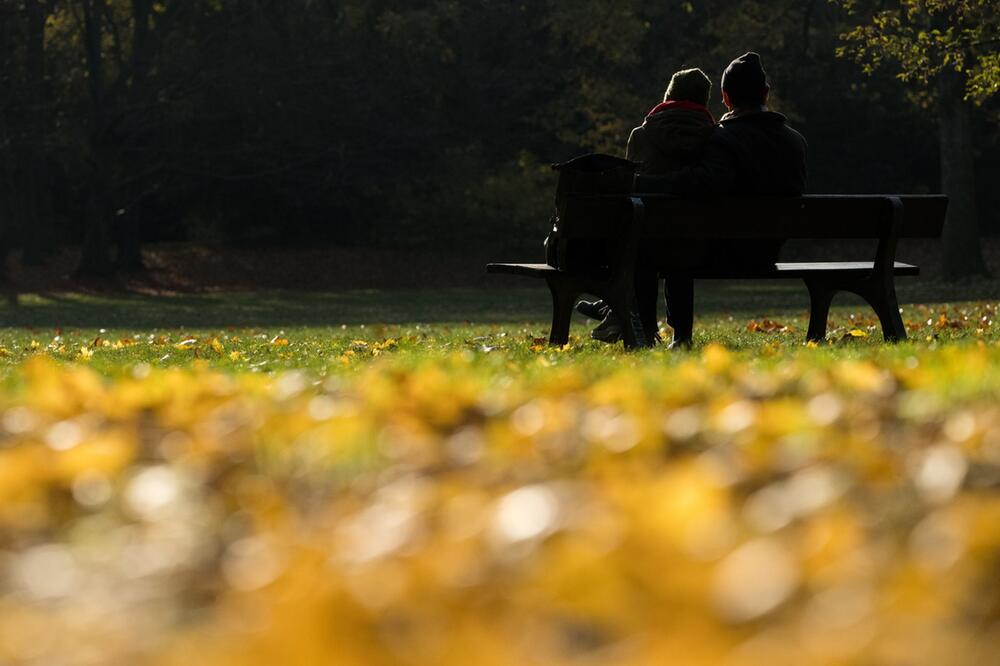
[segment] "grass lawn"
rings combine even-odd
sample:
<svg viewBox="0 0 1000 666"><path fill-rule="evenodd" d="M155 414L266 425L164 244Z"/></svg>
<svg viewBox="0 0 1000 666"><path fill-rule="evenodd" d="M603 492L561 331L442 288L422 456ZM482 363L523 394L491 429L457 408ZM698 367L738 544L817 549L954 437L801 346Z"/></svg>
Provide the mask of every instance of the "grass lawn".
<svg viewBox="0 0 1000 666"><path fill-rule="evenodd" d="M828 343L805 345L806 295L798 286L721 284L700 288L695 350L679 353L658 349L633 353L591 341L581 318L563 350L546 346L548 299L543 289L197 295L163 298L31 294L0 310L0 663L280 664L659 664L670 654L685 664L989 663L1000 644L1000 330L995 282L962 288L909 284L900 290L911 341L885 346L870 311L847 298L832 312Z"/></svg>
<svg viewBox="0 0 1000 666"><path fill-rule="evenodd" d="M488 290L354 291L339 293L226 293L167 297L28 294L20 297L18 306L0 304L0 367L11 368L38 352L59 360L86 361L90 367L111 374L140 362L163 368L194 363L228 371L299 369L325 374L365 364L343 364L345 352L356 361L359 344L390 341L394 358L428 362L450 352L471 351L480 361L489 353L502 352L503 359L520 363L537 360L539 338L547 338L550 303L545 288ZM995 300L957 300L957 288L937 284L918 292L913 284L900 289L905 318L913 342L884 349L875 316L861 300L846 293L836 302L830 318L828 353L836 357L887 353L898 356L925 351L945 341L963 344L1000 340L1000 328L993 326ZM751 354L794 351L803 345L808 321L808 299L804 288L785 284L699 283L696 348L715 342L731 350ZM584 358L588 365L608 360L621 364L622 348L589 341L590 323L577 315L569 356ZM964 288L966 295L999 297L1000 286L986 282ZM674 363L672 355L658 351L635 354L634 363Z"/></svg>

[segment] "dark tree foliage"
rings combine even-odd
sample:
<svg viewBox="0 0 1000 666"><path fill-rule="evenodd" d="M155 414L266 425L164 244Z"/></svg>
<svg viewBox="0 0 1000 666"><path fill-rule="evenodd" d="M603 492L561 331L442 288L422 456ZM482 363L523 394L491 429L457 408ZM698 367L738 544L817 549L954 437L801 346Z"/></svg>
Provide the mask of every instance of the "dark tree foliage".
<svg viewBox="0 0 1000 666"><path fill-rule="evenodd" d="M141 268L140 242L159 239L392 246L434 245L450 249L536 243L549 214L553 179L547 165L590 150L622 153L629 130L659 98L672 71L700 65L716 80L712 110L722 113L717 80L730 58L752 49L760 52L773 80L773 106L786 113L810 141L812 192L939 191L938 120L930 107L887 70L864 76L853 62L836 56L841 35L856 27L847 11L824 0L704 0L700 2L475 0L0 0L0 207L2 252L22 247L25 260L40 260L55 242L83 243L83 272L100 273ZM1000 170L995 104L986 103L971 116L982 138L976 166L981 179ZM979 188L981 227L996 230L996 188Z"/></svg>

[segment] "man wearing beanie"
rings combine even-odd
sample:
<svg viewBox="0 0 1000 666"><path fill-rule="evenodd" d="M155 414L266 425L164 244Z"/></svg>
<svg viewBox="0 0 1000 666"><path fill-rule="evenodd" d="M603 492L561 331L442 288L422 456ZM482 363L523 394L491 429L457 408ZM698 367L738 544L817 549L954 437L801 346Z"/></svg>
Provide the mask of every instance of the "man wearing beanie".
<svg viewBox="0 0 1000 666"><path fill-rule="evenodd" d="M786 117L767 108L769 87L759 54L748 52L731 62L722 75L723 102L729 111L712 132L699 163L667 174L657 175L643 173L636 177L635 191L640 192L661 192L682 195L756 195L799 196L805 191L807 143L801 134L788 126ZM777 260L780 244L769 241L751 243L722 241L714 244L675 243L670 247L652 251L646 260L641 257L636 286L639 309L648 318L650 311L655 312L656 288L656 272L664 274L668 322L674 330L674 345L690 345L693 325L693 281L684 271L716 261L750 264L772 264Z"/></svg>

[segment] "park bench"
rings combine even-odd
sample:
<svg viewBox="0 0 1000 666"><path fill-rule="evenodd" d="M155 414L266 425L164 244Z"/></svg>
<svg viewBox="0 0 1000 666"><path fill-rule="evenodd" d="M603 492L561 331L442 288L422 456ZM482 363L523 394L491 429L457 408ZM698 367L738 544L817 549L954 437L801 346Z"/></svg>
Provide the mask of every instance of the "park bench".
<svg viewBox="0 0 1000 666"><path fill-rule="evenodd" d="M895 294L895 276L918 276L919 266L895 261L897 243L900 238L939 238L948 202L944 195L811 195L783 198L765 197L704 200L642 193L627 195L573 195L557 225L561 248L571 247L575 239L606 242L610 251L608 266L591 269L562 270L546 264L514 263L488 263L486 272L544 279L552 295L551 344L566 345L575 301L583 294L591 294L608 301L619 320L626 349L643 345L643 332L633 308L633 274L639 245L686 239L720 240L867 239L878 240L873 259L865 261L779 263L759 268L715 266L685 273L696 279L803 279L810 297L810 317L806 340L824 340L832 298L840 291L853 292L870 304L879 319L885 341L899 341L907 337Z"/></svg>

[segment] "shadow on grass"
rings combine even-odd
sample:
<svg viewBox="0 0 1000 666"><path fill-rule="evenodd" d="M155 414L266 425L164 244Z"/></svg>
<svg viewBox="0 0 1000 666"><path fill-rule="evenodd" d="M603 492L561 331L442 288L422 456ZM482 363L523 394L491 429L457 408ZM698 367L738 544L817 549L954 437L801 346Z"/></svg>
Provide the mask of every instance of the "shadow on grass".
<svg viewBox="0 0 1000 666"><path fill-rule="evenodd" d="M164 296L69 294L22 295L18 305L0 304L0 328L105 328L109 329L210 328L272 326L332 326L370 324L495 322L544 319L548 317L548 297L544 290L476 290L400 291L359 290L338 293L252 292Z"/></svg>
<svg viewBox="0 0 1000 666"><path fill-rule="evenodd" d="M544 286L525 287L523 282L505 288L389 291L361 290L334 293L250 292L166 296L66 294L22 295L19 305L0 305L0 328L96 328L123 329L252 327L257 326L332 326L370 324L437 323L467 323L547 322L550 312L549 296ZM697 284L697 312L701 315L732 314L749 317L806 312L809 298L801 284L790 282L704 282ZM960 286L908 280L899 284L900 303L936 303L1000 298L1000 281L984 281ZM835 306L866 307L859 299L844 293L835 302Z"/></svg>

